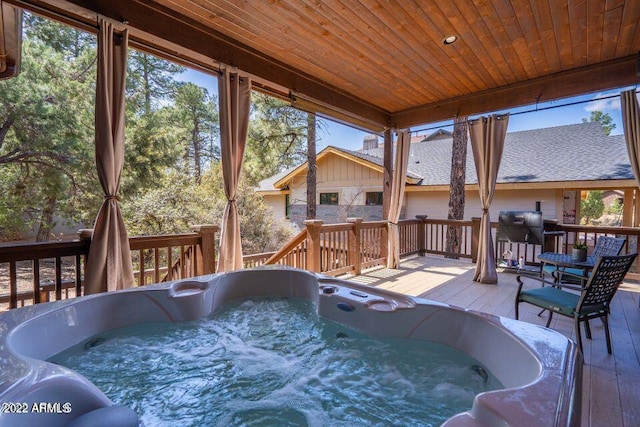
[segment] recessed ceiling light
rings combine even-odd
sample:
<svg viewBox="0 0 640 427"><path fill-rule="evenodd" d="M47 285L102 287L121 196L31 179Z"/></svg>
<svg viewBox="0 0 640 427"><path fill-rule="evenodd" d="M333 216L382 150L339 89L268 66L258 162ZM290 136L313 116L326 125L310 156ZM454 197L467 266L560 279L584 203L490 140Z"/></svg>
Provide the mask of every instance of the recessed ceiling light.
<svg viewBox="0 0 640 427"><path fill-rule="evenodd" d="M457 41L457 36L456 35L452 35L445 37L442 42L444 43L442 44L448 45L452 44Z"/></svg>

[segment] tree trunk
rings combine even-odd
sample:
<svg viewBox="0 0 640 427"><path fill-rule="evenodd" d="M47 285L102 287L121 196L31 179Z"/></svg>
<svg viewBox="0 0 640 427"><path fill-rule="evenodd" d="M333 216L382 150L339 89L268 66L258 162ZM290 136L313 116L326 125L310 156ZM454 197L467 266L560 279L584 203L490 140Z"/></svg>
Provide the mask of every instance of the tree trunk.
<svg viewBox="0 0 640 427"><path fill-rule="evenodd" d="M143 54L143 71L144 93L145 103L144 105L145 113L148 114L151 112L151 88L149 64L149 59L147 54Z"/></svg>
<svg viewBox="0 0 640 427"><path fill-rule="evenodd" d="M465 184L466 174L467 142L467 116L463 117L455 117L454 122L450 184L450 194L448 215L448 219L462 220L464 218L465 196L464 188ZM448 226L447 231L445 251L448 253L447 258L460 258L456 255L460 253L462 237L462 227L456 226Z"/></svg>
<svg viewBox="0 0 640 427"><path fill-rule="evenodd" d="M306 219L316 219L316 118L315 114L309 113L307 119L307 160L308 164L307 179L307 204Z"/></svg>
<svg viewBox="0 0 640 427"><path fill-rule="evenodd" d="M44 242L49 241L50 236L54 225L53 222L53 217L55 209L57 203L57 199L55 195L49 195L46 200L44 208L43 206L42 214L40 218L38 230L36 238L36 242Z"/></svg>
<svg viewBox="0 0 640 427"><path fill-rule="evenodd" d="M199 124L196 119L192 133L192 137L194 164L194 170L195 182L199 184L201 181L202 170L201 159L201 146L200 137Z"/></svg>

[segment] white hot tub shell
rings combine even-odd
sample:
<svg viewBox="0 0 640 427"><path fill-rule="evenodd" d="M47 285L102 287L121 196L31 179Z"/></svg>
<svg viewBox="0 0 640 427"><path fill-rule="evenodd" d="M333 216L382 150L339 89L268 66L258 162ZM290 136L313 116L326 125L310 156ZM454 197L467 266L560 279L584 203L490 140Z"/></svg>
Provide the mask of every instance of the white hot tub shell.
<svg viewBox="0 0 640 427"><path fill-rule="evenodd" d="M267 296L300 297L313 302L319 315L346 325L372 336L431 340L463 351L487 367L506 388L477 395L470 410L450 418L444 426L574 426L580 424L582 358L574 343L555 331L522 322L394 293L347 281L286 268L248 270L207 276L128 290L24 307L0 314L0 400L3 410L0 414L0 426L62 426L74 422L78 425L94 425L98 419L110 426L137 424L131 410L116 406L93 384L73 371L45 361L57 353L106 331L138 323L163 321L172 322L191 320L208 315L221 305L235 299Z"/></svg>

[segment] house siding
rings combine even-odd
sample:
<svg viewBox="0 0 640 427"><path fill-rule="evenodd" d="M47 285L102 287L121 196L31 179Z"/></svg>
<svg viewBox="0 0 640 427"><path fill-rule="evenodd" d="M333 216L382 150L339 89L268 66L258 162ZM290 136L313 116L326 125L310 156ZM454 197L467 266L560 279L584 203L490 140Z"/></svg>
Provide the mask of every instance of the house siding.
<svg viewBox="0 0 640 427"><path fill-rule="evenodd" d="M562 197L555 188L545 190L497 190L491 205L490 216L493 220L497 220L500 211L531 211L536 209L535 202L540 201L544 219L555 219L562 220ZM430 218L437 219L446 219L448 214L449 191L427 191L405 193L407 218L413 218L417 215L426 215ZM480 217L482 212L478 191L465 191L465 210L464 219L469 220L473 217Z"/></svg>
<svg viewBox="0 0 640 427"><path fill-rule="evenodd" d="M336 155L331 155L320 160L317 165L316 218L326 223L334 223L343 222L350 217L360 217L368 221L382 220L382 206L366 206L366 192L377 192L381 191L382 174L368 167L363 166L355 162ZM289 185L291 194L290 199L292 204L290 217L291 222L301 226L306 217L306 181L304 177L296 177ZM338 193L338 205L320 205L319 201L320 193Z"/></svg>
<svg viewBox="0 0 640 427"><path fill-rule="evenodd" d="M285 213L285 195L283 194L281 195L263 195L264 202L271 210L273 218L278 221L287 221Z"/></svg>

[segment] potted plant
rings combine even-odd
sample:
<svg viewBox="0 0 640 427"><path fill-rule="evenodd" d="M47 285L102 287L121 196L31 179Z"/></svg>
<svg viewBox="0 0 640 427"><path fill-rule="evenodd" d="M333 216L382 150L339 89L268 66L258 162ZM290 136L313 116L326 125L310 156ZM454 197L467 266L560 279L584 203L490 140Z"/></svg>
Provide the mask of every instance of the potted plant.
<svg viewBox="0 0 640 427"><path fill-rule="evenodd" d="M585 242L576 241L573 246L572 253L572 259L577 262L585 262L587 259L587 251L588 247Z"/></svg>

